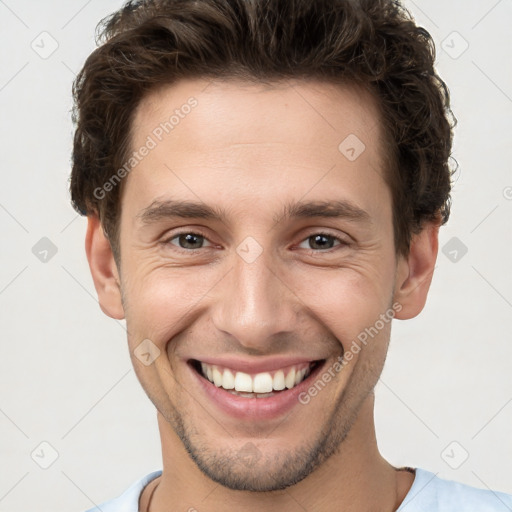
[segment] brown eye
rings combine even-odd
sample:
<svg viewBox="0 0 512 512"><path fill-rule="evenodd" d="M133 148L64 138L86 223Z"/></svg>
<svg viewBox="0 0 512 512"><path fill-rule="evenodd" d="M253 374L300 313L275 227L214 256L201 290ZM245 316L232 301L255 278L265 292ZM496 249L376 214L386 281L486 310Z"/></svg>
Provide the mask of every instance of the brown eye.
<svg viewBox="0 0 512 512"><path fill-rule="evenodd" d="M308 237L303 241L301 245L307 242L308 246L303 248L319 251L331 249L337 245L347 245L344 241L339 238L332 235L327 234L323 233L318 233Z"/></svg>
<svg viewBox="0 0 512 512"><path fill-rule="evenodd" d="M189 232L183 232L175 235L166 242L185 250L191 250L200 249L204 247L205 242L209 243L203 235L195 233Z"/></svg>

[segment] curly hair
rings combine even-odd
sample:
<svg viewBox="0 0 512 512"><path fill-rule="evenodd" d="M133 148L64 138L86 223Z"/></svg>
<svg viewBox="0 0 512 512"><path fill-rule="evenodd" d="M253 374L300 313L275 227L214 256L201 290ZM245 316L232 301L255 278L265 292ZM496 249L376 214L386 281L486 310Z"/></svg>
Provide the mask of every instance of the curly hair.
<svg viewBox="0 0 512 512"><path fill-rule="evenodd" d="M123 182L101 198L93 192L109 180L130 154L130 129L136 107L149 91L184 78L235 78L255 82L275 82L292 78L314 79L362 86L377 98L385 142L384 177L391 190L395 249L397 254L408 255L412 236L420 231L427 220L444 224L449 218L452 169L449 163L456 120L451 110L449 90L434 68L435 47L429 32L415 24L413 17L397 0L139 0L128 2L118 11L101 21L97 28L97 47L88 58L73 84L75 130L70 185L72 205L82 215L97 214L117 260L119 256L118 225Z"/></svg>

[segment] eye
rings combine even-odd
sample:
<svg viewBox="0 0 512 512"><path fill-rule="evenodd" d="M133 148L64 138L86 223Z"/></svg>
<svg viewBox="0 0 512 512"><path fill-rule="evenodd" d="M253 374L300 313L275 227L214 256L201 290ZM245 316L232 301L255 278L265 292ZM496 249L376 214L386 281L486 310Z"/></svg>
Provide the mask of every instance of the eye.
<svg viewBox="0 0 512 512"><path fill-rule="evenodd" d="M299 246L300 247L305 243L309 243L309 247L301 247L306 249L321 250L327 250L335 247L335 242L339 242L336 245L349 245L345 241L339 238L329 234L323 233L316 233L306 238Z"/></svg>
<svg viewBox="0 0 512 512"><path fill-rule="evenodd" d="M202 234L194 232L180 232L163 241L164 244L170 244L185 252L190 252L214 245ZM349 244L340 238L326 233L316 233L306 238L299 246L300 248L309 249L316 251L327 251L337 246L344 246ZM303 247L303 244L308 244L308 247Z"/></svg>
<svg viewBox="0 0 512 512"><path fill-rule="evenodd" d="M203 248L205 242L211 246L212 244L208 241L206 237L198 233L190 232L183 232L174 235L170 238L164 241L164 245L168 243L176 246L185 251L190 251L199 249Z"/></svg>

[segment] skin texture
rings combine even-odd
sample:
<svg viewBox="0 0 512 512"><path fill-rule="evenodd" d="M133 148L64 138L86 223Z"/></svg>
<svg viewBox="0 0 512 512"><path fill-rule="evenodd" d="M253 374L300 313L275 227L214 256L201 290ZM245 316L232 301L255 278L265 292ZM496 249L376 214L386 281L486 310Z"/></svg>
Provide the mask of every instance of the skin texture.
<svg viewBox="0 0 512 512"><path fill-rule="evenodd" d="M136 110L132 128L132 149L141 147L156 127L193 96L198 103L125 178L120 227L121 264L119 269L96 216L89 215L85 248L102 310L114 319L126 318L130 352L138 379L157 409L163 456L163 474L141 497L141 510L146 510L149 491L157 484L149 510L225 510L226 502L245 511L339 510L342 502L344 511L393 511L400 505L415 477L408 472L397 472L379 453L374 431L374 387L383 368L390 336L388 322L307 405L298 404L286 415L274 420L234 419L217 408L197 386L186 363L187 359L229 354L245 357L288 355L327 360L330 367L361 333L397 302L401 307L394 318L407 319L416 316L424 307L437 255L439 224L429 223L413 240L408 258L395 257L390 191L383 178L380 122L374 98L361 90L311 81L289 81L269 86L231 81L188 80L167 86L146 96ZM165 218L142 224L139 214L154 201L170 198L204 203L227 211L224 220ZM368 222L331 217L288 219L282 216L284 204L300 201L325 201L343 199L368 212ZM143 339L149 339L160 349L160 356L147 367L132 354ZM352 133L367 147L355 161L350 161L337 148ZM236 251L246 237L253 237L263 252L249 264ZM177 233L202 234L188 246ZM257 455L249 465L243 456L249 446ZM322 247L314 244L317 233L329 234Z"/></svg>

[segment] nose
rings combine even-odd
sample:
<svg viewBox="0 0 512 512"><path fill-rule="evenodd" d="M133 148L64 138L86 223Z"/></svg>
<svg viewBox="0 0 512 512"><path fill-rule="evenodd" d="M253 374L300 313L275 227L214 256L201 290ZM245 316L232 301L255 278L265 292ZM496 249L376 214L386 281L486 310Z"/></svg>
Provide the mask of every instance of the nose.
<svg viewBox="0 0 512 512"><path fill-rule="evenodd" d="M225 334L232 336L240 345L246 348L247 352L267 354L282 350L276 345L279 340L289 339L289 334L298 326L297 315L300 301L286 281L278 267L264 251L255 261L248 262L237 254L234 257L234 266L219 284L212 317L215 327Z"/></svg>

